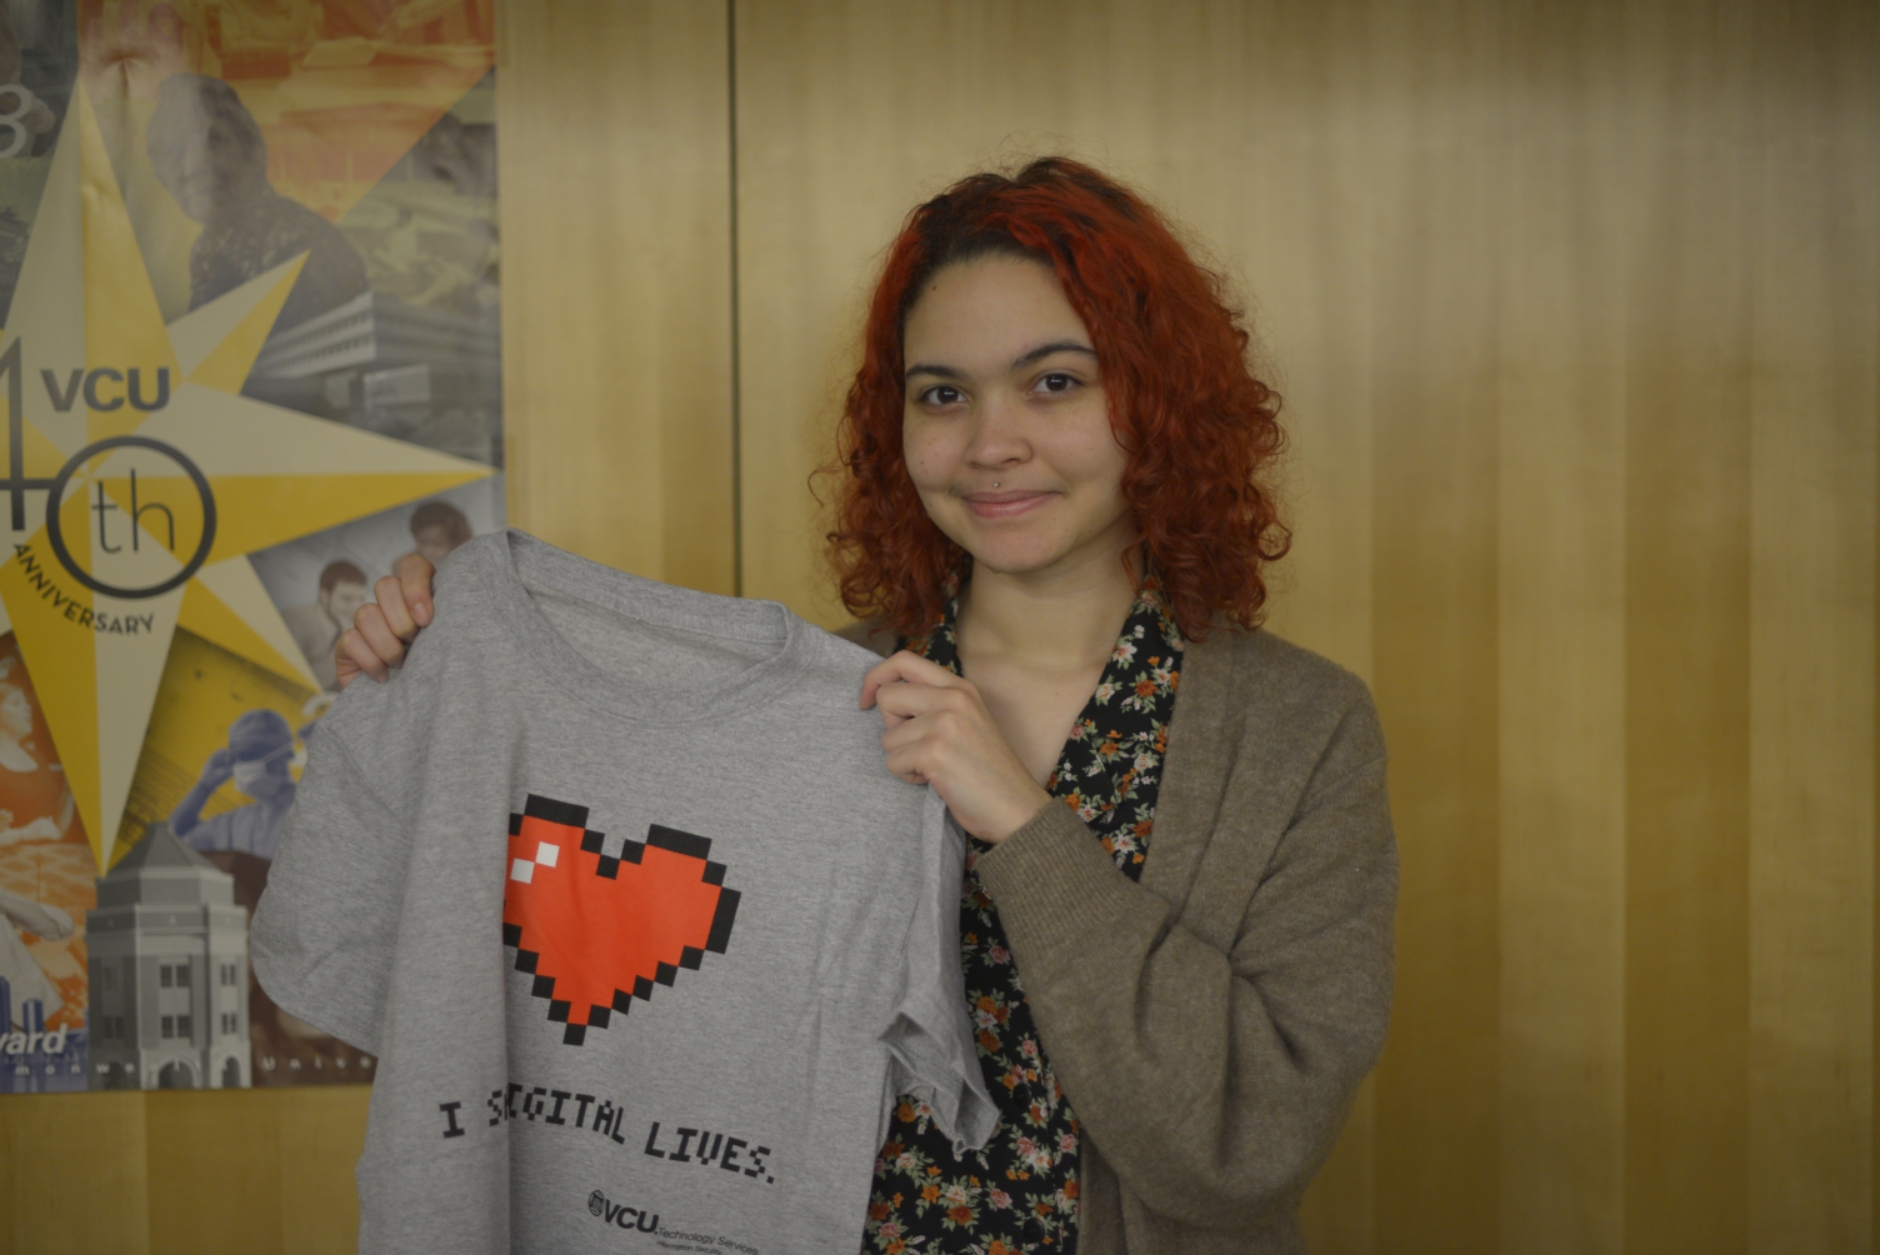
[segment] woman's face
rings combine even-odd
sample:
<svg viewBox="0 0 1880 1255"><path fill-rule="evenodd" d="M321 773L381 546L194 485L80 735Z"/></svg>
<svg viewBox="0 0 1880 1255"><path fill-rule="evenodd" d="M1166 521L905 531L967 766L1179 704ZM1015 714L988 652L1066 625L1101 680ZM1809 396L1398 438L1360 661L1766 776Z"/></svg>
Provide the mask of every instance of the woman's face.
<svg viewBox="0 0 1880 1255"><path fill-rule="evenodd" d="M218 120L213 109L200 97L183 89L163 94L149 126L147 148L155 174L187 216L202 223L237 206L266 184L266 164L244 148L241 130L235 123Z"/></svg>
<svg viewBox="0 0 1880 1255"><path fill-rule="evenodd" d="M8 685L0 693L0 728L17 740L30 735L33 729L33 711L31 702L22 689Z"/></svg>
<svg viewBox="0 0 1880 1255"><path fill-rule="evenodd" d="M943 268L931 278L907 317L905 340L904 458L927 513L946 535L974 556L976 568L1014 575L1065 571L1094 562L1111 562L1137 538L1137 528L1120 492L1128 454L1114 436L1091 337L1050 269L1029 259L992 256Z"/></svg>

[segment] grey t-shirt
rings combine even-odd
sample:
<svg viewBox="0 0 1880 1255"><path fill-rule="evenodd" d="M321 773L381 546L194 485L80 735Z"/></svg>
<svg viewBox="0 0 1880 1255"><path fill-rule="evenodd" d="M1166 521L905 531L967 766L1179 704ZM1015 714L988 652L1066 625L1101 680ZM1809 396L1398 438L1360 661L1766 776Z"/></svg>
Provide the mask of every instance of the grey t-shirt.
<svg viewBox="0 0 1880 1255"><path fill-rule="evenodd" d="M983 1144L997 1120L977 1062L962 992L956 920L963 842L934 793L893 779L882 765L878 715L857 709L860 678L876 658L769 603L709 596L610 571L511 530L460 547L436 578L437 616L390 685L354 684L321 723L252 931L257 977L282 1008L380 1057L359 1178L363 1251L701 1251L768 1254L858 1249L874 1160L896 1094L921 1094L961 1148Z"/></svg>

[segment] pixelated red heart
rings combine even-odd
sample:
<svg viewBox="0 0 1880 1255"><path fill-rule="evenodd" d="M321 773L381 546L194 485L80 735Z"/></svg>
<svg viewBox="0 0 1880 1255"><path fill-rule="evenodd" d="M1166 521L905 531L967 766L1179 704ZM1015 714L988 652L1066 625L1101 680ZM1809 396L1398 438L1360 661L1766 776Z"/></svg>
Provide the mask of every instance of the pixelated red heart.
<svg viewBox="0 0 1880 1255"><path fill-rule="evenodd" d="M699 970L704 951L724 954L741 896L722 885L726 867L709 861L710 840L654 824L644 843L628 840L618 858L601 853L603 834L586 828L589 808L529 794L522 814L511 814L503 932L505 945L517 948L516 969L534 975L532 994L549 1002L548 1020L564 1023L564 1043L582 1045L588 1027L608 1028L613 1013L627 1014L634 998L649 1001L655 985L673 986L680 968Z"/></svg>

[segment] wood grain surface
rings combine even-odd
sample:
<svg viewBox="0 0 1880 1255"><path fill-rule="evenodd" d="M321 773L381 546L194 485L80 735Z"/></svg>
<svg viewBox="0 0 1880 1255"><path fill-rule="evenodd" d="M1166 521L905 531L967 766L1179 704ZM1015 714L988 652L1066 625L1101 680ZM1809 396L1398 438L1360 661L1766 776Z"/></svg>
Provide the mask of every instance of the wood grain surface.
<svg viewBox="0 0 1880 1255"><path fill-rule="evenodd" d="M726 5L663 0L512 2L499 5L498 116L506 434L511 520L549 541L634 574L718 593L736 591L733 474L731 168Z"/></svg>

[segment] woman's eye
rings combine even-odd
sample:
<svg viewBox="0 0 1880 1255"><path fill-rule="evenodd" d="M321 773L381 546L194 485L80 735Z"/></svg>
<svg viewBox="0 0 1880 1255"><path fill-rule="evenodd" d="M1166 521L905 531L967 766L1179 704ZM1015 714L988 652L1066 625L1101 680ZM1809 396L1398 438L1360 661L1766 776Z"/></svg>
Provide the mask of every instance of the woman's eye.
<svg viewBox="0 0 1880 1255"><path fill-rule="evenodd" d="M1040 390L1050 393L1059 393L1066 392L1077 386L1078 381L1072 376L1068 374L1055 372L1047 374L1040 379L1037 386Z"/></svg>
<svg viewBox="0 0 1880 1255"><path fill-rule="evenodd" d="M949 385L935 385L919 393L917 400L921 404L942 406L954 404L963 398L958 389Z"/></svg>

